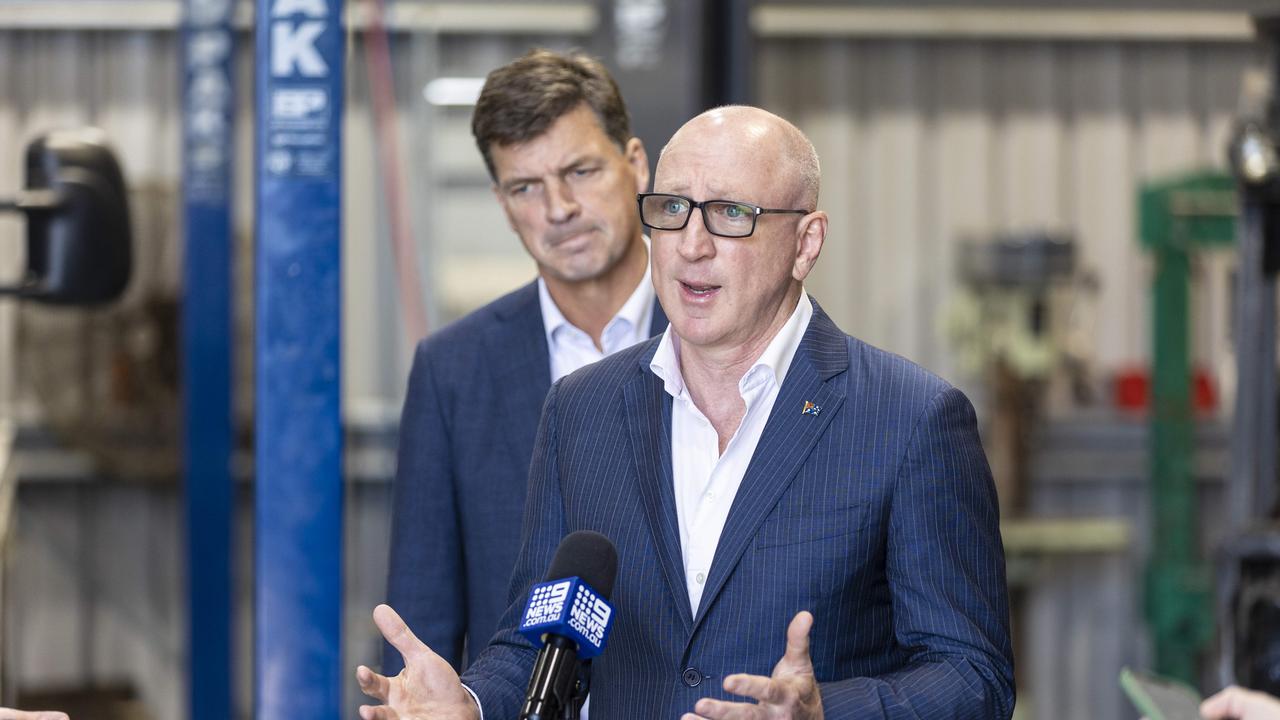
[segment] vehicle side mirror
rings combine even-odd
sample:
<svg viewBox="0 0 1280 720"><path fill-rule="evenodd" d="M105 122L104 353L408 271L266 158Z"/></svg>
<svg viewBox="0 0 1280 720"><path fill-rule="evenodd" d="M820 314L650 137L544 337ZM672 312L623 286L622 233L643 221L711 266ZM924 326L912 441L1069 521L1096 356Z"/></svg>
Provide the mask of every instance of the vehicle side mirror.
<svg viewBox="0 0 1280 720"><path fill-rule="evenodd" d="M0 294L10 294L52 304L75 305L101 304L117 299L127 286L131 272L131 231L126 189L120 166L100 130L90 129L53 131L33 140L26 149L26 187L11 199L0 199L0 210L23 212L27 217L27 252L25 277L15 286L0 286Z"/></svg>

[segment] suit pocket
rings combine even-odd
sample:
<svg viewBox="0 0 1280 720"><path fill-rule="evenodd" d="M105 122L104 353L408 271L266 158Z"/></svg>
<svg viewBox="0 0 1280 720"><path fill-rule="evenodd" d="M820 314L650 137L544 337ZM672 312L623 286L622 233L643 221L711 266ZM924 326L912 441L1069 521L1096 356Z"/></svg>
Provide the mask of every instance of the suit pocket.
<svg viewBox="0 0 1280 720"><path fill-rule="evenodd" d="M846 507L804 511L790 511L773 515L762 525L756 536L754 545L756 549L797 545L835 538L865 530L869 519L869 504L862 503Z"/></svg>

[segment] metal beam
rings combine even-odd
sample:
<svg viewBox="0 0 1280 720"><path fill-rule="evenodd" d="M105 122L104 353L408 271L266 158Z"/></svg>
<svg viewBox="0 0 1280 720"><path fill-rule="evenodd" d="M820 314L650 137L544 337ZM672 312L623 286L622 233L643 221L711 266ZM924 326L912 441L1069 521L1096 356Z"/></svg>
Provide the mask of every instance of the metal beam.
<svg viewBox="0 0 1280 720"><path fill-rule="evenodd" d="M4 581L8 574L7 560L10 556L9 545L13 526L12 517L18 476L15 470L14 455L14 442L16 433L12 420L2 419L0 423L0 648L8 647L11 641L4 633L9 626L6 598L10 595ZM4 653L0 653L0 704L11 702L12 682L5 678L11 678L13 674L5 672Z"/></svg>
<svg viewBox="0 0 1280 720"><path fill-rule="evenodd" d="M772 3L759 5L751 14L752 27L762 37L838 37L951 39L970 38L1007 39L1252 42L1255 37L1250 16L1244 12L1200 10L1034 8L1022 7L946 7L914 8L783 4Z"/></svg>
<svg viewBox="0 0 1280 720"><path fill-rule="evenodd" d="M1131 547L1133 534L1131 524L1128 520L1108 517L1090 518L1027 518L1015 520L1005 520L1001 522L1001 535L1005 550L1010 555L1029 555L1111 553L1127 551Z"/></svg>
<svg viewBox="0 0 1280 720"><path fill-rule="evenodd" d="M183 216L185 244L183 278L184 296L182 330L184 437L183 467L187 554L188 654L188 708L192 720L218 720L232 716L232 514L233 484L231 474L233 435L231 379L232 367L232 251L231 170L235 93L233 83L234 37L228 5L217 0L187 0L188 26L183 34Z"/></svg>
<svg viewBox="0 0 1280 720"><path fill-rule="evenodd" d="M260 0L257 21L255 172L257 189L256 248L255 640L256 718L339 719L346 670L341 661L343 438L340 416L340 352L341 128L343 88L342 0L285 3L278 0Z"/></svg>
<svg viewBox="0 0 1280 720"><path fill-rule="evenodd" d="M594 31L598 23L598 15L593 5L582 3L457 2L423 3L402 2L389 4L384 22L388 30L396 32L428 32L447 34L587 35ZM0 30L132 30L171 31L180 29L182 18L182 0L98 0L93 2L34 0L9 0L0 3ZM243 31L254 26L253 3L241 0L234 5L232 26ZM368 25L370 15L365 5L351 5L342 18L345 29L361 29Z"/></svg>

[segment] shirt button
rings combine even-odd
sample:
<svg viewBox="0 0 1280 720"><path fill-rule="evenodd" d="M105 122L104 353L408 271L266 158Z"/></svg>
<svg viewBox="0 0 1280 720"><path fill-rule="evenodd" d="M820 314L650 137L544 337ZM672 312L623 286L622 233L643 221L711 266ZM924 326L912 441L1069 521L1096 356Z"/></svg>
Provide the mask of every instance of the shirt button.
<svg viewBox="0 0 1280 720"><path fill-rule="evenodd" d="M705 580L705 574L701 572L696 574L695 579L698 584L703 584Z"/></svg>
<svg viewBox="0 0 1280 720"><path fill-rule="evenodd" d="M695 668L689 667L683 671L681 678L683 683L688 687L697 687L703 681L703 674Z"/></svg>

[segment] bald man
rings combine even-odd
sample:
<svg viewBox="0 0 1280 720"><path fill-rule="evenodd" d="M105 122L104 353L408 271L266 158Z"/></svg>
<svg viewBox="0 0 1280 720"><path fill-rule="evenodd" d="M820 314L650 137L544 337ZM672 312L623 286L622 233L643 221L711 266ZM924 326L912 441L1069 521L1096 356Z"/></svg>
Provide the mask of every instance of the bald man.
<svg viewBox="0 0 1280 720"><path fill-rule="evenodd" d="M616 618L606 651L592 666L590 713L594 718L1009 718L1014 700L1006 586L995 493L971 406L959 391L910 362L844 335L802 287L822 248L829 218L817 208L821 172L813 145L788 121L754 107L726 107L697 116L678 131L659 157L654 192L639 195L640 220L651 229L652 279L671 324L666 333L575 373L553 385L541 416L512 598L499 633L460 680L384 606L374 612L379 628L406 655L407 669L394 679L358 669L364 690L385 704L361 709L363 718L516 717L536 654L516 631L530 586L541 579L561 538L574 530L597 530L614 540L621 558L613 598Z"/></svg>

